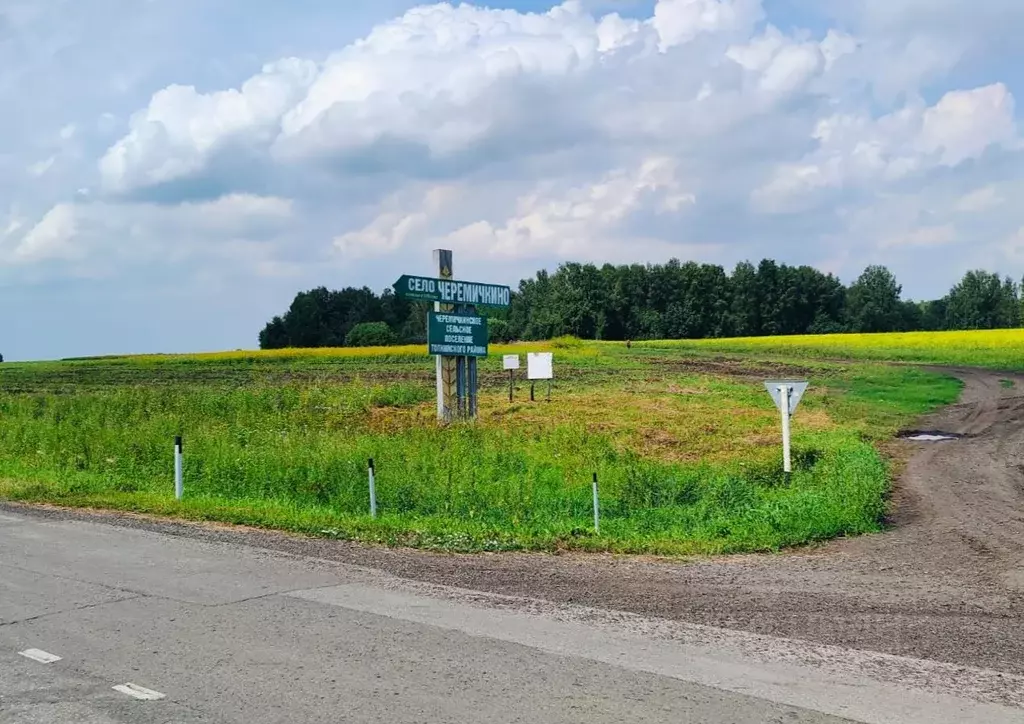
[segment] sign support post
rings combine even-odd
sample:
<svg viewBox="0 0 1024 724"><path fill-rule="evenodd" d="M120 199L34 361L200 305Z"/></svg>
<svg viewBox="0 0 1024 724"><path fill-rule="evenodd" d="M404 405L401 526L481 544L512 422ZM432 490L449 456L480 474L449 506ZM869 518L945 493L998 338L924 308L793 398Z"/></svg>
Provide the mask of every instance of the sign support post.
<svg viewBox="0 0 1024 724"><path fill-rule="evenodd" d="M476 419L478 412L478 358L474 357L467 357L467 363L469 382L469 393L468 397L469 411L469 416Z"/></svg>
<svg viewBox="0 0 1024 724"><path fill-rule="evenodd" d="M772 397L781 416L783 445L783 469L787 475L792 473L791 438L791 419L797 408L808 386L808 382L799 380L776 380L765 382L765 387Z"/></svg>
<svg viewBox="0 0 1024 724"><path fill-rule="evenodd" d="M373 458L370 457L368 467L368 478L369 488L370 508L371 518L377 518L377 502L375 484L375 467Z"/></svg>
<svg viewBox="0 0 1024 724"><path fill-rule="evenodd" d="M443 422L450 422L454 419L458 404L457 358L453 356L437 355L436 360L438 418ZM453 278L453 255L451 250L436 249L433 253L434 264L439 278L447 280ZM454 305L435 302L435 312L450 312L454 310Z"/></svg>
<svg viewBox="0 0 1024 724"><path fill-rule="evenodd" d="M788 474L792 473L791 450L790 399L790 387L786 385L779 386L782 425L784 472Z"/></svg>
<svg viewBox="0 0 1024 724"><path fill-rule="evenodd" d="M513 403L514 397L515 371L520 368L520 357L517 355L505 355L503 359L503 368L509 372L509 404Z"/></svg>
<svg viewBox="0 0 1024 724"><path fill-rule="evenodd" d="M181 501L183 498L184 487L183 486L183 445L181 436L175 436L174 453L175 492L176 500Z"/></svg>

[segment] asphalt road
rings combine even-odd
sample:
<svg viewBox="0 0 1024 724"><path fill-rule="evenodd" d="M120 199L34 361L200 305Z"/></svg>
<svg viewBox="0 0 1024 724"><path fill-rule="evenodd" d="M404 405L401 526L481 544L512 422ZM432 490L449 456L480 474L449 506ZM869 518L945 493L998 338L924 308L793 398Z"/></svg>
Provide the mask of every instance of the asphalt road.
<svg viewBox="0 0 1024 724"><path fill-rule="evenodd" d="M722 630L405 581L374 570L231 544L75 520L50 520L14 513L0 513L0 722L102 724L113 722L523 722L943 722L1024 722L1024 710L1000 703L976 683L995 672L970 672L975 687L960 691L942 664L865 654ZM45 653L61 658L47 664Z"/></svg>

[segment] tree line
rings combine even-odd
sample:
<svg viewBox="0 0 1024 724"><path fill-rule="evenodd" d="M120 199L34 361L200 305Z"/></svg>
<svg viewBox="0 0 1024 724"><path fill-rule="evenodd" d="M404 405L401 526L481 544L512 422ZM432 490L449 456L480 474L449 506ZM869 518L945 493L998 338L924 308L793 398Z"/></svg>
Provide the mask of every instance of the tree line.
<svg viewBox="0 0 1024 724"><path fill-rule="evenodd" d="M791 266L766 259L756 265L743 261L729 273L722 266L672 260L665 264L624 266L564 263L553 274L543 270L520 283L507 310L487 310L492 341L537 340L569 335L585 339L610 340L670 339L859 332L925 331L1010 328L1022 326L1022 287L1011 278L980 270L969 271L943 298L929 301L905 300L895 276L884 266L871 265L848 287L836 277L808 266ZM332 290L323 287L298 293L286 313L273 318L258 335L262 349L409 343L425 343L427 303L402 300L389 289L378 295L367 287Z"/></svg>

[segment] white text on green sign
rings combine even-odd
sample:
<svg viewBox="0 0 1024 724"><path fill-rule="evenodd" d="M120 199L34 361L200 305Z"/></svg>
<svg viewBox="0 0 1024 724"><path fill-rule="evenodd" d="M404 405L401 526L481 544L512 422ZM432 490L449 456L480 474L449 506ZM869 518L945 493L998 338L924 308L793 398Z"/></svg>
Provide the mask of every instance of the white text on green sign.
<svg viewBox="0 0 1024 724"><path fill-rule="evenodd" d="M428 350L431 355L483 357L488 355L488 331L486 318L478 316L431 312L428 317Z"/></svg>
<svg viewBox="0 0 1024 724"><path fill-rule="evenodd" d="M398 296L402 297L435 301L444 303L506 307L510 305L511 291L509 287L505 286L471 282L465 282L404 275L394 285Z"/></svg>
<svg viewBox="0 0 1024 724"><path fill-rule="evenodd" d="M451 315L439 315L437 318L439 322L445 325L443 342L447 344L473 344L474 340L473 334L474 328L482 325L482 318L478 317L467 317Z"/></svg>

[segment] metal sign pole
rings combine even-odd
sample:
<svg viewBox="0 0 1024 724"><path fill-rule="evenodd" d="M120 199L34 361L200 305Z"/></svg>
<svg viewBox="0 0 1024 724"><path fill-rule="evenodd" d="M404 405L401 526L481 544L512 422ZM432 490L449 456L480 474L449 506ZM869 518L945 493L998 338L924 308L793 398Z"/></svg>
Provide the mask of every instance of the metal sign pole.
<svg viewBox="0 0 1024 724"><path fill-rule="evenodd" d="M437 398L438 418L443 422L451 422L456 413L458 402L457 377L457 361L455 357L439 355L436 362L437 384ZM451 250L436 249L433 253L434 263L440 279L453 279L453 254ZM454 305L448 304L435 303L435 312L450 312L454 310Z"/></svg>
<svg viewBox="0 0 1024 724"><path fill-rule="evenodd" d="M466 357L460 356L456 358L457 386L457 402L456 407L459 418L463 418L466 414L466 396L467 386L466 363Z"/></svg>
<svg viewBox="0 0 1024 724"><path fill-rule="evenodd" d="M478 411L478 359L475 357L469 357L468 362L469 394L469 416L474 419L477 417Z"/></svg>
<svg viewBox="0 0 1024 724"><path fill-rule="evenodd" d="M780 413L782 422L784 471L788 474L792 472L791 445L791 420L809 386L808 380L767 380L764 384Z"/></svg>
<svg viewBox="0 0 1024 724"><path fill-rule="evenodd" d="M463 358L464 369L463 397L459 408L464 410L465 417L469 419L475 419L477 415L477 401L478 397L477 382L477 358L473 356L467 356ZM476 317L478 313L476 305L459 305L458 311L463 314Z"/></svg>
<svg viewBox="0 0 1024 724"><path fill-rule="evenodd" d="M783 446L784 472L788 474L792 472L791 456L790 395L790 387L786 385L779 386L782 423Z"/></svg>

